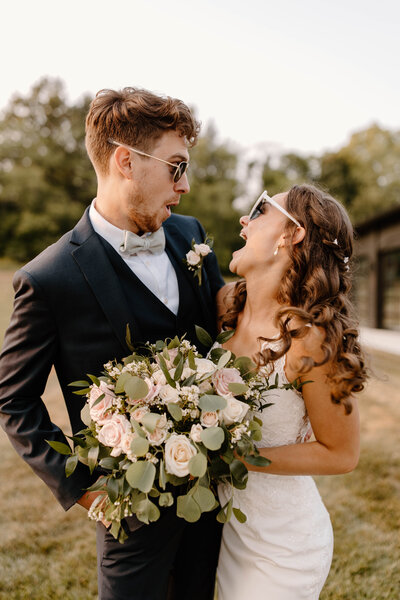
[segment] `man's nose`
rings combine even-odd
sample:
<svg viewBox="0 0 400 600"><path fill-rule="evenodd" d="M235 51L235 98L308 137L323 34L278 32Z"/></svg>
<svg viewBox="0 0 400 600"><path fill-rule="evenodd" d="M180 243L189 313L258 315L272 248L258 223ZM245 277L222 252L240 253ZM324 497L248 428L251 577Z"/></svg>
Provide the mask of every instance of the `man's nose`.
<svg viewBox="0 0 400 600"><path fill-rule="evenodd" d="M174 191L179 194L185 194L189 192L190 191L190 187L186 172L184 173L180 179L174 184Z"/></svg>

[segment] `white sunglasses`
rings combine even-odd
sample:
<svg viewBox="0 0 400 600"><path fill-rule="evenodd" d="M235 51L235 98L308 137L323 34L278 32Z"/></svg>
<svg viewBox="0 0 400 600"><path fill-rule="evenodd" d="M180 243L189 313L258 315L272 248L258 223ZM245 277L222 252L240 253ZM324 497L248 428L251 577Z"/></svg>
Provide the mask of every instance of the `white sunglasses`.
<svg viewBox="0 0 400 600"><path fill-rule="evenodd" d="M254 220L262 214L262 206L266 203L270 204L276 208L282 213L299 227L302 227L300 223L291 215L279 204L272 198L268 196L266 189L260 196L255 203L249 213L249 221Z"/></svg>

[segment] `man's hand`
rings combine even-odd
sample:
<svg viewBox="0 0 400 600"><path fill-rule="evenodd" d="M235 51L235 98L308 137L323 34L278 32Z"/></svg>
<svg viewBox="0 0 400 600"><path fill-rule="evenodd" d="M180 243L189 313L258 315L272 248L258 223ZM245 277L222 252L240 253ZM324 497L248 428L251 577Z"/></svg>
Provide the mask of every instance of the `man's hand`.
<svg viewBox="0 0 400 600"><path fill-rule="evenodd" d="M105 491L86 491L83 495L77 502L79 504L88 510L89 510L92 504L96 498L100 495L104 496L103 500L99 504L100 506L105 503L107 495ZM101 521L107 529L111 524L111 522L104 519Z"/></svg>

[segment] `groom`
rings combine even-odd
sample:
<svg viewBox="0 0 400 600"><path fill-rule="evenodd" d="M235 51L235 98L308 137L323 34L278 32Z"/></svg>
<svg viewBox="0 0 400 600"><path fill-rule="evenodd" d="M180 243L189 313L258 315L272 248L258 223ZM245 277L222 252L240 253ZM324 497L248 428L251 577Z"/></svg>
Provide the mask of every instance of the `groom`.
<svg viewBox="0 0 400 600"><path fill-rule="evenodd" d="M64 434L51 420L41 398L51 367L55 366L74 433L84 427L79 416L83 402L67 385L89 373L99 373L104 363L113 358L119 359L130 353L125 340L127 323L135 343L184 335L195 344L194 324L198 324L213 334L215 329L214 298L223 283L214 254L205 257L201 287L183 262L194 238L198 244L204 241L204 230L195 218L171 214L171 208L179 204L180 196L190 192L186 172L189 161L188 148L196 143L199 127L187 106L179 100L156 95L146 90L126 88L121 91L101 90L92 101L86 121L86 147L98 179L97 195L75 228L17 272L14 279L15 297L14 311L0 358L0 420L16 450L49 487L66 511L77 502L88 509L96 494L84 491L95 480L81 463L70 478L65 477L65 457L52 450L45 440L67 442ZM97 524L99 600L163 600L167 597L177 599L212 600L221 529L213 514L208 513L194 525L176 517L174 509L167 509L157 522L143 526L133 517L124 524L129 536L124 545L117 543L102 523Z"/></svg>

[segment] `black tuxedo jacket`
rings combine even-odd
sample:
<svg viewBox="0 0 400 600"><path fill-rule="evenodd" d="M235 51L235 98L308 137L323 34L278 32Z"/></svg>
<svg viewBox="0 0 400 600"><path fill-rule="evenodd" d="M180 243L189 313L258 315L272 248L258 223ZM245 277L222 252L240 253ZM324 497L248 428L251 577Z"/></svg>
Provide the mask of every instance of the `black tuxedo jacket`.
<svg viewBox="0 0 400 600"><path fill-rule="evenodd" d="M198 244L204 241L204 231L196 219L173 214L164 224L167 251L177 274L180 296L180 308L176 318L126 266L120 256L92 229L87 209L77 226L14 275L15 299L14 310L0 357L0 421L19 454L45 482L65 509L74 504L92 482L88 469L81 463L71 477L65 478L65 457L52 450L45 440L67 441L61 430L52 422L41 398L51 369L54 364L65 400L73 432L83 428L80 413L84 401L67 386L72 381L85 378L86 373L99 374L104 363L113 358L119 359L129 354L125 339L126 325L130 326L133 342L153 341L188 331L188 338L195 343L194 324L200 325L211 333L215 332L215 295L223 283L214 253L208 254L203 263L203 279L201 287L183 263L183 258L190 249L193 237Z"/></svg>

